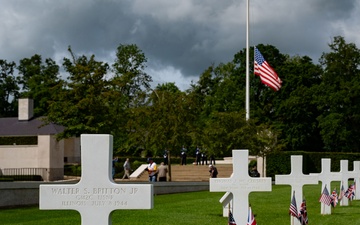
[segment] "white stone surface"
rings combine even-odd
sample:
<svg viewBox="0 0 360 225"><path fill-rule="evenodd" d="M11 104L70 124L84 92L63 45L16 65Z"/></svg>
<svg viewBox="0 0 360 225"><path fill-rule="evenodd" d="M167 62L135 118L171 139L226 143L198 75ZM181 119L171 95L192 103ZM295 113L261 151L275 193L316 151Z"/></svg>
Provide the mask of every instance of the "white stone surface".
<svg viewBox="0 0 360 225"><path fill-rule="evenodd" d="M248 175L248 150L232 150L233 162L233 173L230 178L210 178L210 192L231 192L233 196L233 211L232 211L236 224L247 224L247 220L249 205L249 193L254 192L271 191L272 187L271 178L253 178Z"/></svg>
<svg viewBox="0 0 360 225"><path fill-rule="evenodd" d="M360 183L360 161L354 161L353 164L354 180L357 187ZM358 200L360 199L360 189L359 191L355 190L355 199Z"/></svg>
<svg viewBox="0 0 360 225"><path fill-rule="evenodd" d="M288 175L275 175L275 184L278 185L289 185L291 186L291 190L290 201L288 202L291 202L292 196L295 190L295 197L297 205L298 211L300 208L300 206L304 196L303 195L303 186L305 185L314 184L318 184L318 176L316 175L304 175L302 169L303 168L302 163L302 155L295 155L297 156L292 155L291 158L291 173ZM296 225L300 225L300 222L297 220L293 221L292 217L290 215L290 223Z"/></svg>
<svg viewBox="0 0 360 225"><path fill-rule="evenodd" d="M331 159L329 158L324 158L321 160L322 164L322 169L321 173L312 174L312 173L309 175L318 175L318 180L322 182L322 186L320 195L319 196L321 195L326 185L326 186L331 196L332 191L331 186L331 182L334 181L341 181L342 179L342 174L339 172L331 172ZM321 210L321 214L325 215L326 214L331 214L331 205L329 206L323 203L320 204Z"/></svg>
<svg viewBox="0 0 360 225"><path fill-rule="evenodd" d="M223 217L228 217L229 208L230 209L232 210L233 205L232 202L233 196L231 192L226 192L219 201L223 206Z"/></svg>
<svg viewBox="0 0 360 225"><path fill-rule="evenodd" d="M341 190L341 186L343 186L345 192L349 187L348 179L356 177L355 176L355 172L353 171L349 171L348 168L348 160L340 160L340 172L342 175L342 180L340 186L340 192ZM347 206L349 205L349 201L347 197L344 196L340 202L340 206Z"/></svg>
<svg viewBox="0 0 360 225"><path fill-rule="evenodd" d="M19 99L18 100L18 119L22 121L25 121L30 120L33 116L33 109L34 103L33 99L25 98L21 98Z"/></svg>
<svg viewBox="0 0 360 225"><path fill-rule="evenodd" d="M81 215L81 224L86 225L99 224L103 225L107 224L111 224L111 219L109 216L112 211L119 209L149 209L153 208L153 188L152 184L115 184L111 176L113 140L111 135L102 134L94 135L81 135L82 156L82 175L79 183L71 185L40 185L40 209L77 210Z"/></svg>

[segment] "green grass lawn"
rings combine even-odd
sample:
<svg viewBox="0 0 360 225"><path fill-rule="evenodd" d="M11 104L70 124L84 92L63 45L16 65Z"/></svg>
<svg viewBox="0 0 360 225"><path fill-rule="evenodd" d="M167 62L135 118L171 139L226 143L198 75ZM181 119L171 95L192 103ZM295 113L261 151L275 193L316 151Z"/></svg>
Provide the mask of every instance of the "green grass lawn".
<svg viewBox="0 0 360 225"><path fill-rule="evenodd" d="M179 194L159 195L154 197L154 208L150 210L118 210L113 212L111 216L113 225L127 224L128 225L188 225L195 224L210 225L215 225L227 224L227 218L222 217L222 205L218 202L224 193L204 192L183 193ZM276 185L271 192L251 193L249 200L252 206L253 213L255 214L258 225L281 225L290 224L289 208L291 196L291 190L290 186L284 185ZM80 215L77 211L64 210L40 210L36 207L27 207L15 209L4 209L0 210L0 225L80 225ZM327 225L360 224L360 201L352 201L349 206L338 206L334 208L331 215L320 215L320 204L318 201L321 191L321 185L310 185L304 186L303 193L306 196L309 224L318 225ZM339 189L338 183L333 182L337 187ZM300 208L300 203L298 202L298 208Z"/></svg>

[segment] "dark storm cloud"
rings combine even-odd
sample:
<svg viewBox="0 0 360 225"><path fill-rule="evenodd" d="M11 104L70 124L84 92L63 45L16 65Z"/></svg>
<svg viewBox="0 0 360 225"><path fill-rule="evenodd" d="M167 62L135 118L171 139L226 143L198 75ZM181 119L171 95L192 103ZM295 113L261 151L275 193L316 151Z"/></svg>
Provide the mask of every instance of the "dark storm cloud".
<svg viewBox="0 0 360 225"><path fill-rule="evenodd" d="M95 54L98 60L106 60L113 63L115 50L121 44L136 44L147 55L149 71L158 76L157 80L171 81L172 75L177 83L181 79L187 80L199 76L210 64L231 61L234 54L245 47L246 0L184 0L180 1L158 0L64 0L60 1L38 0L29 1L13 0L0 0L0 58L17 62L23 58L38 54L46 58L54 58L58 60L69 56L66 49L70 44L75 54ZM349 42L359 43L360 39L357 33L359 21L358 16L360 8L359 0L300 0L296 1L282 0L250 0L250 44L254 45L262 43L274 45L283 53L291 55L309 55L316 63L323 52L328 50L327 45L334 36L341 35Z"/></svg>

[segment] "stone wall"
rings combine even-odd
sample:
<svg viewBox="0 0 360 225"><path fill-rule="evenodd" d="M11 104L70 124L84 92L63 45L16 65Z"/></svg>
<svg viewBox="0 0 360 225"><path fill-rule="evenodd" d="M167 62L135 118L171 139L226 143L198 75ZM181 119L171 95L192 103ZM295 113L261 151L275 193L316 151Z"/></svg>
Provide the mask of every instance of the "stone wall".
<svg viewBox="0 0 360 225"><path fill-rule="evenodd" d="M55 183L43 182L0 182L0 208L22 207L24 206L39 205L39 184L53 184ZM154 195L164 194L181 193L186 192L205 191L209 191L209 182L158 182L152 183L154 186ZM77 182L56 182L56 184L64 184L75 183ZM144 182L126 182L126 184L135 183L139 183L144 184Z"/></svg>

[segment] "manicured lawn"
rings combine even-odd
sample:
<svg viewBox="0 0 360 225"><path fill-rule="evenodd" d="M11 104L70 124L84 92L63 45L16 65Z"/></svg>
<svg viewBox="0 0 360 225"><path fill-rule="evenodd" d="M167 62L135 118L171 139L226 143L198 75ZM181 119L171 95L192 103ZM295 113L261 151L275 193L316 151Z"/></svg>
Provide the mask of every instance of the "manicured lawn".
<svg viewBox="0 0 360 225"><path fill-rule="evenodd" d="M222 217L222 207L219 200L224 193L196 192L188 193L165 195L159 195L154 197L154 208L151 210L118 210L112 213L111 217L113 225L118 225L122 224L131 225L193 225L214 225L227 224L227 218ZM281 225L290 224L290 218L288 213L290 204L290 186L284 185L275 185L272 192L254 193L250 193L250 202L257 221L257 225ZM40 210L36 207L25 207L27 208L9 209L0 209L0 225L81 225L79 212L67 210L65 211L57 210ZM318 201L321 191L321 184L304 186L303 194L306 196L309 224L318 225L327 225L360 224L360 200L350 202L350 206L339 206L333 209L332 215L320 216L320 204ZM333 182L339 190L338 183ZM297 207L300 208L300 202Z"/></svg>

